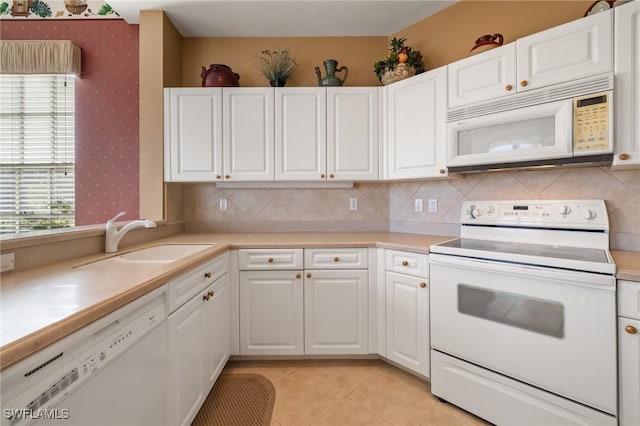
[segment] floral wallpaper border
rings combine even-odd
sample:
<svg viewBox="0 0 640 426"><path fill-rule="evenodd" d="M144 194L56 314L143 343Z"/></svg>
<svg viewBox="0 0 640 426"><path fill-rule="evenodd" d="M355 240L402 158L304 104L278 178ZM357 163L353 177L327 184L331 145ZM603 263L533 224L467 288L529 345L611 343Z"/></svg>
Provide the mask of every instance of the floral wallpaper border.
<svg viewBox="0 0 640 426"><path fill-rule="evenodd" d="M109 3L99 0L18 0L6 1L0 0L0 19L17 19L21 20L42 19L111 19L121 19L119 14L110 7Z"/></svg>

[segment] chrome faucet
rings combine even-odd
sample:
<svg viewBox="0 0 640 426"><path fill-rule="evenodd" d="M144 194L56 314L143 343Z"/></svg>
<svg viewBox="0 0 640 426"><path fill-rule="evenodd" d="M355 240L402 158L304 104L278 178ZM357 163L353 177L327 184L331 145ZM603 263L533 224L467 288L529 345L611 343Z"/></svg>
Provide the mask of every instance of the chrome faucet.
<svg viewBox="0 0 640 426"><path fill-rule="evenodd" d="M106 223L105 246L105 252L110 253L118 251L118 243L126 233L133 229L142 227L147 228L156 228L156 223L150 220L142 219L133 221L128 223L119 230L115 221L126 214L126 212L121 212Z"/></svg>

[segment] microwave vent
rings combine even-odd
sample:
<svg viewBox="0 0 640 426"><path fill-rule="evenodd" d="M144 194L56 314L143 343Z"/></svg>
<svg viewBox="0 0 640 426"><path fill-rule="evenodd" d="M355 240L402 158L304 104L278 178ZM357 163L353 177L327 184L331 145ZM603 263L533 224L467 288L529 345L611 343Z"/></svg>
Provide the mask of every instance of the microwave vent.
<svg viewBox="0 0 640 426"><path fill-rule="evenodd" d="M588 94L612 90L614 78L612 73L606 74L542 88L526 92L518 93L487 102L469 105L449 110L447 114L447 122L457 121L520 108L561 100L567 99Z"/></svg>

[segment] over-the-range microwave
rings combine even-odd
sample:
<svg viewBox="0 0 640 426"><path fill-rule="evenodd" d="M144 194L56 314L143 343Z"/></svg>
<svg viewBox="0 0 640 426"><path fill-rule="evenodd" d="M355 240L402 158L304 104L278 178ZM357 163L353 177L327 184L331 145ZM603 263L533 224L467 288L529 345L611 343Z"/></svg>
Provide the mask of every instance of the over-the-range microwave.
<svg viewBox="0 0 640 426"><path fill-rule="evenodd" d="M572 163L604 163L611 161L613 150L613 76L608 75L518 94L489 103L459 108L448 112L449 121L447 125L448 159L449 173L520 167L526 167Z"/></svg>

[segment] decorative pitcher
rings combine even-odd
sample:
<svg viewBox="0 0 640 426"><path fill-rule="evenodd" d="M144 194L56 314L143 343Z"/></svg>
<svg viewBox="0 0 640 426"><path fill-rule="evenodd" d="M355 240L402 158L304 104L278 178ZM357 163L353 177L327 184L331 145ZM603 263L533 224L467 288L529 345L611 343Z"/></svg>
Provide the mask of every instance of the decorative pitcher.
<svg viewBox="0 0 640 426"><path fill-rule="evenodd" d="M318 84L320 86L326 87L329 86L342 86L346 80L348 73L348 68L345 66L337 67L338 61L333 59L328 59L324 61L326 77L322 79L320 68L315 66L315 72L317 76ZM344 77L345 78L341 79L335 76L335 72L345 71Z"/></svg>

